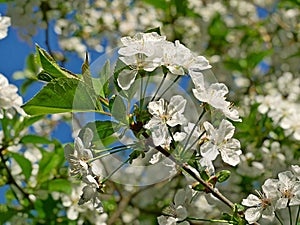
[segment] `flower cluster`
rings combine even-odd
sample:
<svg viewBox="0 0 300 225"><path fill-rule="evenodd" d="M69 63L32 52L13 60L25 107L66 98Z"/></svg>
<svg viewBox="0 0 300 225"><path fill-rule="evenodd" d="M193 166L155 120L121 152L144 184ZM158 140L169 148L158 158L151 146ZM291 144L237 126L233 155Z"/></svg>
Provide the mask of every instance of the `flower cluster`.
<svg viewBox="0 0 300 225"><path fill-rule="evenodd" d="M90 161L93 157L93 153L91 149L91 142L93 138L93 132L88 128L84 130L83 139L79 137L75 138L74 147L70 145L66 145L64 149L65 153L65 157L69 163L70 171L70 176L77 176L81 177L81 179L86 185L82 189L82 194L78 204L81 205L89 201L92 201L94 206L97 211L102 212L103 208L99 196L99 192L102 188L100 182L101 170L98 165Z"/></svg>
<svg viewBox="0 0 300 225"><path fill-rule="evenodd" d="M129 89L135 78L138 70L152 71L159 67L163 66L167 67L170 73L177 75L184 75L188 69L201 70L205 70L211 68L209 63L204 56L196 56L187 48L178 41L174 43L167 41L165 36L161 36L154 32L150 33L138 33L133 38L129 37L123 37L121 40L124 46L119 49L120 59L127 65L136 69L136 73L134 75L130 75L130 73L122 73L118 78L118 83L121 88L125 90Z"/></svg>
<svg viewBox="0 0 300 225"><path fill-rule="evenodd" d="M258 111L263 114L267 114L272 120L275 126L281 127L285 132L286 136L291 135L295 140L300 140L300 123L298 117L300 110L299 102L300 98L300 78L294 78L292 73L286 72L275 82L270 82L265 85L267 92L265 95L257 95L256 100L259 104ZM281 104L275 104L279 102Z"/></svg>
<svg viewBox="0 0 300 225"><path fill-rule="evenodd" d="M23 103L22 97L17 94L18 88L14 85L9 83L7 79L4 75L0 74L0 119L1 119L5 116L6 116L11 119L14 115L16 111L17 112L22 115L26 115L24 111L20 108Z"/></svg>
<svg viewBox="0 0 300 225"><path fill-rule="evenodd" d="M177 40L174 44L166 40L166 36L161 36L153 32L151 33L139 33L133 37L123 37L121 40L124 46L119 49L120 59L131 68L126 69L119 73L117 80L120 87L124 90L128 90L135 81L137 75L143 70L149 72L153 71L159 67L167 68L168 72L172 76L176 75L179 77L185 74L190 75L195 87L193 94L201 103L210 105L215 109L222 112L228 118L235 121L241 121L237 110L232 108L232 104L226 100L225 96L228 92L228 88L225 84L215 83L209 85L205 82L205 78L201 71L211 68L209 62L202 56L197 56ZM188 120L184 113L187 101L182 95L175 95L168 101L162 97L157 101L152 101L148 103L148 110L152 117L143 127L150 131L155 146L161 146L169 150L171 142L177 142L183 146L183 150L194 148L203 135L197 128L198 124ZM228 120L222 120L219 129L215 129L212 124L207 121L203 123L206 134L205 140L200 147L202 157L209 161L214 161L220 152L223 160L223 161L235 167L240 162L239 155L241 155L240 144L238 140L232 138L234 131L234 127ZM171 129L180 126L182 130ZM153 162L158 160L151 160Z"/></svg>
<svg viewBox="0 0 300 225"><path fill-rule="evenodd" d="M245 218L249 223L253 223L257 221L262 217L271 220L273 220L276 214L276 210L278 210L293 206L300 205L300 176L299 178L300 167L297 165L292 165L292 172L288 171L282 172L278 174L278 179L267 179L264 183L262 187L262 193L258 192L259 196L251 194L245 199L243 199L242 204L245 206L249 207L245 212Z"/></svg>

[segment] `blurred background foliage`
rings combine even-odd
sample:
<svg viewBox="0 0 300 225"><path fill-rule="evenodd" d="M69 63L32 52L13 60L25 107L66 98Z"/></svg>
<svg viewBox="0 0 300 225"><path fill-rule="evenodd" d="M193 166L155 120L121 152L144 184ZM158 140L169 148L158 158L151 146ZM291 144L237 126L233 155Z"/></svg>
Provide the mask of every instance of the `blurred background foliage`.
<svg viewBox="0 0 300 225"><path fill-rule="evenodd" d="M235 137L242 143L243 156L241 165L233 169L229 183L219 188L236 203L260 186L267 177L275 177L278 172L287 169L291 164L299 162L300 151L299 138L294 133L300 131L300 124L295 120L295 128L281 124L283 117L277 119L273 112L294 110L299 113L299 96L300 16L300 0L224 0L220 1L202 0L109 0L75 0L71 1L57 0L23 0L5 1L0 4L7 4L7 16L11 17L12 24L21 38L31 45L34 36L39 32L45 32L45 43L40 43L63 67L71 56L83 59L86 51L90 52L94 58L110 51L119 45L120 37L130 35L160 26L162 35L166 35L169 41L179 40L198 55L206 56L213 67L212 70L218 81L227 84L230 89L229 99L237 105L243 118L243 123L235 124L237 128ZM0 222L8 224L156 224L156 218L174 197L175 190L186 185L186 180L177 175L171 182L166 181L147 187L123 187L119 184L111 182L107 187L103 199L105 213L97 215L89 205L80 208L77 204L80 194L80 185L68 178L68 171L64 157L62 144L51 135L58 123L70 121L70 114L41 117L2 119L1 145L0 184L4 189L5 204L0 205ZM26 60L25 70L14 73L14 78L23 80L21 91L26 92L27 88L37 81L36 76L39 69L35 62L33 53ZM217 217L222 208L217 208L201 212L203 217ZM267 109L263 108L268 96L280 96L278 101L270 100ZM59 48L52 47L57 39ZM210 198L214 205L219 204Z"/></svg>

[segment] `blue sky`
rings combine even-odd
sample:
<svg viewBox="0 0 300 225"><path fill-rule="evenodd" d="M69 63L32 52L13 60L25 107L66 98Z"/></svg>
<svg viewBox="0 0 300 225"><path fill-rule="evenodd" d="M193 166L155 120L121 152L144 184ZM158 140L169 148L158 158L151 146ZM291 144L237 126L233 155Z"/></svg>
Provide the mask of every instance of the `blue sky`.
<svg viewBox="0 0 300 225"><path fill-rule="evenodd" d="M25 66L25 62L28 55L35 52L35 43L39 44L42 48L46 48L45 43L45 30L39 30L37 34L32 39L32 43L28 43L23 40L18 36L17 29L11 26L8 31L8 36L0 41L0 72L7 77L10 82L20 87L23 81L21 80L14 80L13 77L14 72L23 70ZM69 131L67 132L65 131L71 129L65 125L67 124L60 124L55 130L53 136L63 142L63 143L72 141L71 132ZM69 53L68 56L69 62L64 66L76 73L80 73L81 66L82 60L78 58L75 54ZM38 83L31 86L29 90L24 94L22 94L23 100L25 102L29 100L32 96L36 94L43 85L42 83ZM52 50L59 51L57 37L52 28L50 35L50 43ZM6 14L6 4L2 3L0 5L0 14L5 17Z"/></svg>

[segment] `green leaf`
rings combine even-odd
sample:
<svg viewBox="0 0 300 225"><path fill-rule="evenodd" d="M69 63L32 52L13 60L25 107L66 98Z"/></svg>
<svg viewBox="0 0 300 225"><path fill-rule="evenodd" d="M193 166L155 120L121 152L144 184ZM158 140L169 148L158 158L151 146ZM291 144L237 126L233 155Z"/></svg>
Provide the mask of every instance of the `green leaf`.
<svg viewBox="0 0 300 225"><path fill-rule="evenodd" d="M200 173L201 178L206 181L208 181L210 177L205 170L201 170Z"/></svg>
<svg viewBox="0 0 300 225"><path fill-rule="evenodd" d="M79 137L83 138L84 131L86 128L90 128L92 131L94 135L92 142L98 142L100 141L102 145L106 146L113 142L118 138L112 135L117 132L118 132L120 128L120 124L116 122L112 121L105 120L103 121L99 121L91 122L85 125L81 130L79 134Z"/></svg>
<svg viewBox="0 0 300 225"><path fill-rule="evenodd" d="M91 75L89 64L88 55L88 53L86 53L86 57L84 62L82 66L82 74L84 82L91 88L93 88L93 85Z"/></svg>
<svg viewBox="0 0 300 225"><path fill-rule="evenodd" d="M58 192L62 192L67 194L71 194L72 190L71 182L65 179L53 179L55 180L51 180L46 184L48 184L48 188L49 192L54 192L54 191Z"/></svg>
<svg viewBox="0 0 300 225"><path fill-rule="evenodd" d="M3 224L8 221L15 215L19 212L18 211L12 208L11 208L4 204L0 204L0 223Z"/></svg>
<svg viewBox="0 0 300 225"><path fill-rule="evenodd" d="M225 181L229 178L231 173L229 173L231 172L227 170L223 170L218 172L217 171L216 178L217 176L217 180L220 184L221 183Z"/></svg>
<svg viewBox="0 0 300 225"><path fill-rule="evenodd" d="M24 105L22 106L25 112L30 115L41 115L58 113L69 112L86 112L90 111L103 110L97 103L97 96L94 91L87 85L83 82L77 79L65 78L59 78L53 80L45 86L44 86L42 90Z"/></svg>
<svg viewBox="0 0 300 225"><path fill-rule="evenodd" d="M113 117L120 122L122 122L124 124L128 124L127 117L127 111L123 98L119 97L121 96L116 96L112 105L112 107L111 112Z"/></svg>
<svg viewBox="0 0 300 225"><path fill-rule="evenodd" d="M42 119L43 117L44 119L44 115L40 115L38 116L25 117L24 119L24 122L23 123L24 127L28 127L35 123L36 122Z"/></svg>
<svg viewBox="0 0 300 225"><path fill-rule="evenodd" d="M32 53L27 57L26 62L27 69L31 72L35 74L38 72L38 66L35 60L35 55Z"/></svg>
<svg viewBox="0 0 300 225"><path fill-rule="evenodd" d="M21 138L20 143L27 144L29 143L34 144L50 144L53 142L51 141L45 137L36 135L26 135Z"/></svg>
<svg viewBox="0 0 300 225"><path fill-rule="evenodd" d="M48 152L42 149L41 150L42 154L42 158L39 162L39 169L37 177L37 181L40 183L42 183L48 180L50 178L49 177L53 176L53 173L57 173L57 170L64 164L65 160L64 155L64 151L62 147L60 146L56 146L55 151L56 152Z"/></svg>
<svg viewBox="0 0 300 225"><path fill-rule="evenodd" d="M253 52L248 54L247 59L247 66L249 69L254 68L267 56L271 54L272 54L273 50L271 48L270 50L258 52Z"/></svg>
<svg viewBox="0 0 300 225"><path fill-rule="evenodd" d="M206 189L206 187L201 184L202 183L196 182L194 184L193 182L192 188L193 190L200 191L205 191Z"/></svg>
<svg viewBox="0 0 300 225"><path fill-rule="evenodd" d="M42 49L40 46L36 45L36 55L37 63L42 67L45 72L56 78L65 77L71 78L75 78L78 77L77 75L65 69L60 67L55 61L50 54L47 53L46 50Z"/></svg>
<svg viewBox="0 0 300 225"><path fill-rule="evenodd" d="M111 61L107 60L102 69L99 75L99 79L98 79L100 83L98 92L96 89L96 93L99 93L99 95L105 98L106 97L108 97L109 93L109 84L111 72L110 62Z"/></svg>
<svg viewBox="0 0 300 225"><path fill-rule="evenodd" d="M168 2L164 0L143 0L144 2L149 4L155 7L156 8L165 10L167 8Z"/></svg>
<svg viewBox="0 0 300 225"><path fill-rule="evenodd" d="M44 70L42 70L37 76L38 79L42 81L49 82L54 79L55 79L55 77L48 73Z"/></svg>
<svg viewBox="0 0 300 225"><path fill-rule="evenodd" d="M210 36L213 39L220 39L224 40L226 36L228 33L228 29L224 21L219 13L218 12L212 20L210 26L209 24L208 32Z"/></svg>
<svg viewBox="0 0 300 225"><path fill-rule="evenodd" d="M22 155L18 153L12 152L10 152L10 154L16 161L22 169L22 173L24 174L26 180L28 180L30 178L32 170L32 165L30 161Z"/></svg>

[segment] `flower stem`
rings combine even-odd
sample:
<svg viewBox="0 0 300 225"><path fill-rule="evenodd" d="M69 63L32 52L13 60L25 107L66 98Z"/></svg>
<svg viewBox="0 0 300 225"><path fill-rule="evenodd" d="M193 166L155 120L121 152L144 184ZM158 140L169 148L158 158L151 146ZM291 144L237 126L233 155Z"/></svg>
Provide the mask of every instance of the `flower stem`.
<svg viewBox="0 0 300 225"><path fill-rule="evenodd" d="M173 84L177 82L181 76L179 74L174 81L173 80L172 84L167 87L163 92L160 97L161 97L171 88Z"/></svg>
<svg viewBox="0 0 300 225"><path fill-rule="evenodd" d="M108 151L119 149L128 149L136 145L134 144L130 144L126 145L116 146L114 147L106 148L98 150L95 150L94 148L94 153L98 154L101 153Z"/></svg>
<svg viewBox="0 0 300 225"><path fill-rule="evenodd" d="M288 209L290 222L290 225L292 225L292 216L291 209L290 205L288 205Z"/></svg>
<svg viewBox="0 0 300 225"><path fill-rule="evenodd" d="M300 205L299 205L296 217L295 225L299 224L298 223L300 212Z"/></svg>
<svg viewBox="0 0 300 225"><path fill-rule="evenodd" d="M280 218L279 217L277 213L275 211L275 216L280 223L281 225L285 225L284 224Z"/></svg>
<svg viewBox="0 0 300 225"><path fill-rule="evenodd" d="M190 131L190 135L189 135L187 140L185 144L183 149L186 150L188 144L193 133L198 125L200 121L204 115L206 111L204 108L203 110L195 124L191 132Z"/></svg>
<svg viewBox="0 0 300 225"><path fill-rule="evenodd" d="M127 160L122 163L114 170L105 178L101 181L101 184L103 184L109 179L122 167L131 159L129 157Z"/></svg>
<svg viewBox="0 0 300 225"><path fill-rule="evenodd" d="M224 223L228 224L230 222L226 220L211 219L193 218L195 217L187 217L186 220L202 221L204 221L212 223Z"/></svg>
<svg viewBox="0 0 300 225"><path fill-rule="evenodd" d="M149 74L147 77L146 84L144 88L142 88L143 86L143 79L141 79L141 93L140 100L141 98L140 103L140 110L143 110L143 106L145 99L146 93L150 78Z"/></svg>
<svg viewBox="0 0 300 225"><path fill-rule="evenodd" d="M154 101L156 97L156 95L157 95L165 80L168 73L166 72L165 71L163 78L160 83L154 95L151 100L152 101Z"/></svg>
<svg viewBox="0 0 300 225"><path fill-rule="evenodd" d="M113 155L112 154L120 152L125 150L129 150L132 148L125 147L123 148L121 148L117 150L110 152L108 152L105 154L100 155L93 158L89 160L88 159L88 163L90 163L96 160L100 159L109 155Z"/></svg>

